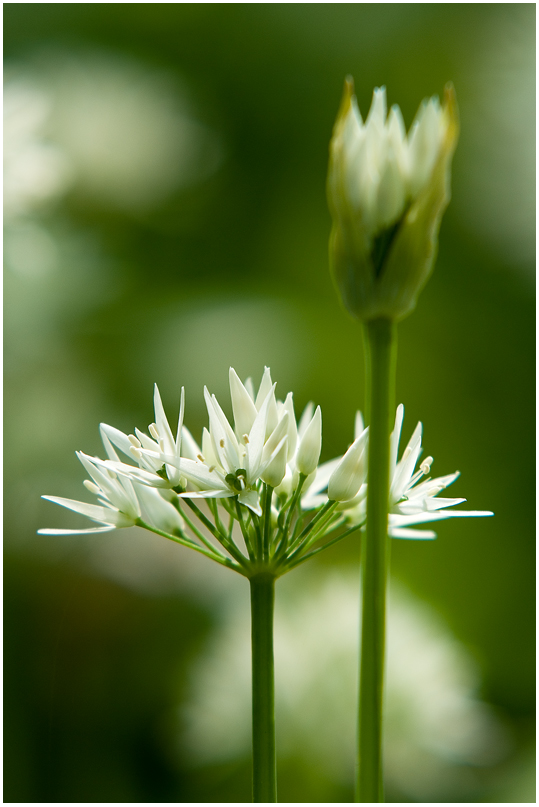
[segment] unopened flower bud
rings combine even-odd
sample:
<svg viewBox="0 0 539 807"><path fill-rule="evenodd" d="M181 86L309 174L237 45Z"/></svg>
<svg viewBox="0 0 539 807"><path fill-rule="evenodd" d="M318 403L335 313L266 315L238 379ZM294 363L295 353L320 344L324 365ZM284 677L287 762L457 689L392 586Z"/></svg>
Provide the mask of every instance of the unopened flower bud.
<svg viewBox="0 0 539 807"><path fill-rule="evenodd" d="M261 475L261 479L267 484L274 488L278 487L282 482L286 472L287 452L287 437L285 436L277 453Z"/></svg>
<svg viewBox="0 0 539 807"><path fill-rule="evenodd" d="M296 461L296 466L299 472L307 476L313 472L316 468L320 457L322 436L321 431L322 424L321 417L321 408L318 406L310 422L305 429L300 440Z"/></svg>
<svg viewBox="0 0 539 807"><path fill-rule="evenodd" d="M366 452L368 429L365 429L361 435L357 438L344 455L329 479L328 488L328 498L333 501L345 502L354 498L362 485L366 480L366 462L367 456Z"/></svg>
<svg viewBox="0 0 539 807"><path fill-rule="evenodd" d="M457 110L454 91L451 85L446 86L443 107L435 97L423 102L407 136L399 107L394 106L387 117L385 88L375 89L369 116L363 124L353 89L353 81L347 78L342 102L331 140L327 192L333 226L330 242L330 263L333 276L344 305L353 316L364 321L379 318L399 320L412 311L433 267L441 218L450 197L450 165L458 134Z"/></svg>

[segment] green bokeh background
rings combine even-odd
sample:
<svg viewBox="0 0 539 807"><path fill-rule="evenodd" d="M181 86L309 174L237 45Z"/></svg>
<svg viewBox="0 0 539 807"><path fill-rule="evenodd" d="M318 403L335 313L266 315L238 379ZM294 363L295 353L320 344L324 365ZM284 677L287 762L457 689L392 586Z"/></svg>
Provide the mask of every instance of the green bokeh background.
<svg viewBox="0 0 539 807"><path fill-rule="evenodd" d="M507 758L485 773L477 801L533 801L528 762L533 737L534 669L534 402L533 187L535 6L531 4L5 4L4 8L7 67L36 70L60 55L100 54L134 61L187 89L197 116L220 140L221 161L210 175L164 196L157 204L128 209L77 187L33 214L60 245L59 269L36 276L6 269L6 344L5 773L6 802L221 802L250 800L248 762L198 768L187 765L175 743L173 714L183 695L189 667L212 629L213 612L181 589L152 595L107 578L86 561L88 540L36 537L38 527L76 524L38 497L43 493L81 498L83 473L73 451L100 452L97 424L103 420L127 431L151 422L151 384L158 382L167 409L175 413L180 385L187 386L187 423L197 436L206 420L201 392L204 382L225 401L228 367L258 380L267 363L281 394L294 389L297 413L312 398L324 413L323 460L342 452L350 440L354 412L364 401L361 329L340 308L327 268L328 215L324 189L328 144L345 73L354 75L360 109L367 111L373 86L387 85L389 103L399 102L408 126L420 100L453 81L459 101L462 133L454 161L453 199L442 224L438 263L413 315L400 325L397 397L406 404L405 438L421 418L437 474L462 471L451 495L466 496L470 509L494 509L496 518L440 523L435 543L392 542L393 571L416 595L432 604L480 665L483 699L492 704L512 739ZM351 791L309 787L310 772L288 765L281 774L282 801L351 801ZM321 565L357 563L356 542L324 554Z"/></svg>

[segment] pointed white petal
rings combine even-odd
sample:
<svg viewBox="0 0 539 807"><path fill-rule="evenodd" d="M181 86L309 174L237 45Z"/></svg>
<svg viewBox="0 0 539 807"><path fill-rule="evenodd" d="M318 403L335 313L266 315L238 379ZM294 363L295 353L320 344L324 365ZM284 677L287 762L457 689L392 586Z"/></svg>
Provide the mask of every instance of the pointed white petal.
<svg viewBox="0 0 539 807"><path fill-rule="evenodd" d="M41 496L45 499L78 513L86 516L96 521L106 524L110 524L123 527L134 525L134 520L116 510L113 509L61 497L49 496Z"/></svg>
<svg viewBox="0 0 539 807"><path fill-rule="evenodd" d="M37 530L38 534L47 535L62 535L98 533L114 531L117 527L112 525L110 526L82 529L78 530L74 529L60 529L48 528Z"/></svg>
<svg viewBox="0 0 539 807"><path fill-rule="evenodd" d="M299 471L306 475L312 474L316 468L320 457L322 436L322 422L320 405L318 406L300 441L296 460L296 464Z"/></svg>
<svg viewBox="0 0 539 807"><path fill-rule="evenodd" d="M327 487L329 480L334 471L342 460L342 457L338 457L317 467L315 477L309 488L309 495L313 495L321 492Z"/></svg>
<svg viewBox="0 0 539 807"><path fill-rule="evenodd" d="M244 434L249 434L257 415L257 409L251 397L232 367L229 369L229 381L236 435L240 441Z"/></svg>
<svg viewBox="0 0 539 807"><path fill-rule="evenodd" d="M157 383L154 386L154 407L156 423L160 438L163 442L163 448L166 453L173 453L175 445L175 442L163 406Z"/></svg>
<svg viewBox="0 0 539 807"><path fill-rule="evenodd" d="M181 445L183 430L182 431L183 424L185 405L185 390L183 386L181 389L179 415L177 431L176 441L175 445L176 451L179 457L181 450Z"/></svg>
<svg viewBox="0 0 539 807"><path fill-rule="evenodd" d="M275 384L269 390L259 410L249 434L249 442L247 448L248 479L251 484L255 481L260 472L264 443L266 438L269 407L274 397Z"/></svg>
<svg viewBox="0 0 539 807"><path fill-rule="evenodd" d="M390 473L392 473L397 463L398 450L401 433L404 414L404 408L403 404L399 404L397 408L394 428L390 437Z"/></svg>
<svg viewBox="0 0 539 807"><path fill-rule="evenodd" d="M349 448L330 477L328 484L328 496L330 500L344 502L354 498L365 481L366 475L366 457L365 450L369 431L365 430L354 442Z"/></svg>
<svg viewBox="0 0 539 807"><path fill-rule="evenodd" d="M185 457L190 459L195 460L200 453L201 453L201 449L192 436L191 433L186 426L182 426L182 440L183 452Z"/></svg>
<svg viewBox="0 0 539 807"><path fill-rule="evenodd" d="M415 540L430 540L434 539L438 536L435 532L428 530L417 530L402 528L389 528L389 535L393 538Z"/></svg>
<svg viewBox="0 0 539 807"><path fill-rule="evenodd" d="M241 492L238 497L238 501L242 504L247 507L260 517L262 513L259 501L259 495L257 491L253 489L249 489Z"/></svg>
<svg viewBox="0 0 539 807"><path fill-rule="evenodd" d="M289 418L288 423L288 452L287 461L290 462L295 454L298 439L298 435L293 402L293 396L292 392L289 392L284 403L284 409L288 414Z"/></svg>
<svg viewBox="0 0 539 807"><path fill-rule="evenodd" d="M130 456L130 450L131 444L127 435L114 427L104 423L100 423L100 429L101 435L105 434L109 440L125 454Z"/></svg>
<svg viewBox="0 0 539 807"><path fill-rule="evenodd" d="M358 438L362 434L365 429L362 413L358 410L355 415L354 428L354 440Z"/></svg>
<svg viewBox="0 0 539 807"><path fill-rule="evenodd" d="M312 419L314 411L314 402L309 402L306 406L300 418L298 426L298 438L301 439L305 431Z"/></svg>

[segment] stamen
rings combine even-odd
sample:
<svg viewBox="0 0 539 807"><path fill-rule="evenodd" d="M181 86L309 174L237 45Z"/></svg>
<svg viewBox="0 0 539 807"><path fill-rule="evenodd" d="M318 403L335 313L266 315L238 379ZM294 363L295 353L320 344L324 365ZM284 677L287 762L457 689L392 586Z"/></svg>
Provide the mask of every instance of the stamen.
<svg viewBox="0 0 539 807"><path fill-rule="evenodd" d="M433 458L429 456L421 463L420 468L421 472L425 475L427 475L430 471L431 466L433 461Z"/></svg>
<svg viewBox="0 0 539 807"><path fill-rule="evenodd" d="M197 455L197 459L204 463L205 461L205 460L204 456L200 453L198 454Z"/></svg>
<svg viewBox="0 0 539 807"><path fill-rule="evenodd" d="M152 437L159 443L160 437L156 424L151 424L149 425L148 430Z"/></svg>
<svg viewBox="0 0 539 807"><path fill-rule="evenodd" d="M246 445L249 444L249 438L247 434L244 434L243 436L243 440Z"/></svg>
<svg viewBox="0 0 539 807"><path fill-rule="evenodd" d="M209 468L209 471L210 473L214 471L216 466L215 465L211 465Z"/></svg>
<svg viewBox="0 0 539 807"><path fill-rule="evenodd" d="M131 447L130 445L130 452L137 460L141 459L142 455L142 453L139 449L132 445Z"/></svg>
<svg viewBox="0 0 539 807"><path fill-rule="evenodd" d="M139 448L141 447L141 443L135 435L130 435L128 436L129 442L130 442L132 447Z"/></svg>
<svg viewBox="0 0 539 807"><path fill-rule="evenodd" d="M101 495L101 491L100 489L96 484L89 480L84 480L83 484L88 490L94 494L99 495Z"/></svg>
<svg viewBox="0 0 539 807"><path fill-rule="evenodd" d="M224 449L225 447L225 441L223 437L220 441L220 447Z"/></svg>

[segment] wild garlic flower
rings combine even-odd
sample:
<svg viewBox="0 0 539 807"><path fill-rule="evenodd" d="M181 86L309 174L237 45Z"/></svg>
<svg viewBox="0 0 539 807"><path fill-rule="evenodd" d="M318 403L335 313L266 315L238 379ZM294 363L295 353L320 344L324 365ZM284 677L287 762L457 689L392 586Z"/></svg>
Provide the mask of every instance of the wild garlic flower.
<svg viewBox="0 0 539 807"><path fill-rule="evenodd" d="M423 101L407 136L400 108L394 104L387 116L385 88L375 88L369 115L363 123L353 90L353 80L347 78L343 98L331 140L327 192L333 227L330 242L330 261L333 276L346 308L353 316L365 321L381 317L396 321L411 312L433 266L441 217L450 197L450 165L458 134L458 123L454 89L447 85L443 107L436 97Z"/></svg>
<svg viewBox="0 0 539 807"><path fill-rule="evenodd" d="M405 407L401 404L397 408L395 426L390 438L390 479L388 532L391 537L407 539L435 539L437 534L432 531L409 529L409 526L456 517L492 516L491 511L446 510L467 501L463 498L445 498L437 496L458 478L459 472L432 479L428 477L433 460L430 455L416 468L421 452L422 424L418 423L399 461L397 458ZM342 499L339 508L345 515L347 523L364 527L367 515L367 453L366 446L368 429L364 429L360 412L356 414L355 441L343 458L334 460L319 466L316 477L303 500L304 507L319 507L329 500L336 498L335 491L339 490L337 474L339 467L343 467L345 458L356 449L357 494ZM359 447L362 441L366 445L361 459ZM344 490L353 490L345 486Z"/></svg>
<svg viewBox="0 0 539 807"><path fill-rule="evenodd" d="M172 504L160 496L157 490L153 490L116 473L101 460L90 457L82 452L77 452L78 457L92 480L84 480L84 487L98 497L99 505L53 496L42 496L47 500L86 516L101 526L83 529L41 529L38 533L52 535L106 532L114 529L134 526L142 519L150 523L155 529L173 532L183 527L183 520ZM106 434L102 433L103 443L110 461L119 462L119 458Z"/></svg>
<svg viewBox="0 0 539 807"><path fill-rule="evenodd" d="M127 456L138 461L139 469L120 463L117 455L113 458L109 453L109 467L121 474L127 473L132 479L153 487L182 489L185 482L179 472L179 463L182 443L185 396L184 387L181 391L180 408L176 438L174 438L163 407L158 387L154 384L154 402L155 422L148 427L151 438L135 427L135 434L129 436L112 426L101 422L100 429L103 441L108 440L118 448ZM166 462L165 457L170 458L171 462Z"/></svg>
<svg viewBox="0 0 539 807"><path fill-rule="evenodd" d="M43 529L41 534L100 533L122 527L140 526L189 547L248 577L265 570L277 577L366 524L368 433L360 413L356 413L354 441L343 456L318 466L321 447L321 410L309 404L297 424L291 392L283 401L277 400L269 368L265 369L257 394L250 380L243 383L231 367L229 376L234 422L233 429L214 395L204 389L210 428L204 429L200 447L184 425L184 390L181 394L178 426L175 437L168 423L157 386L154 391L155 423L149 426L149 437L137 429L132 436L104 423L100 428L107 459L77 453L90 478L84 484L98 499L97 505L48 495L43 498L86 516L99 525L85 529ZM434 479L427 478L433 458L427 457L416 470L421 450L421 423L417 426L399 462L397 456L404 411L401 404L398 409L391 444L390 535L399 538L434 538L435 533L409 529L410 525L460 516L493 515L488 512L448 510L466 500L443 498L437 495L457 478L458 473ZM119 460L117 449L133 461L138 465Z"/></svg>
<svg viewBox="0 0 539 807"><path fill-rule="evenodd" d="M336 501L314 502L313 506L301 498L316 475L321 449L322 411L309 403L297 424L291 392L282 402L276 399L270 370L266 367L257 393L249 379L244 385L231 367L229 377L234 423L233 427L213 394L204 391L210 426L204 429L200 446L184 425L184 392L182 388L178 426L175 437L169 425L157 386L154 390L155 422L148 427L150 437L137 429L131 436L105 423L100 428L107 459L78 454L91 479L84 484L98 499L98 505L54 497L43 497L91 518L100 526L79 530L40 530L45 534L108 531L119 527L139 526L190 547L250 578L262 570L277 577L348 533L339 530L345 518L337 509L339 499L356 495L362 480L366 434L347 453L338 465L331 489ZM121 461L117 450L126 458Z"/></svg>

